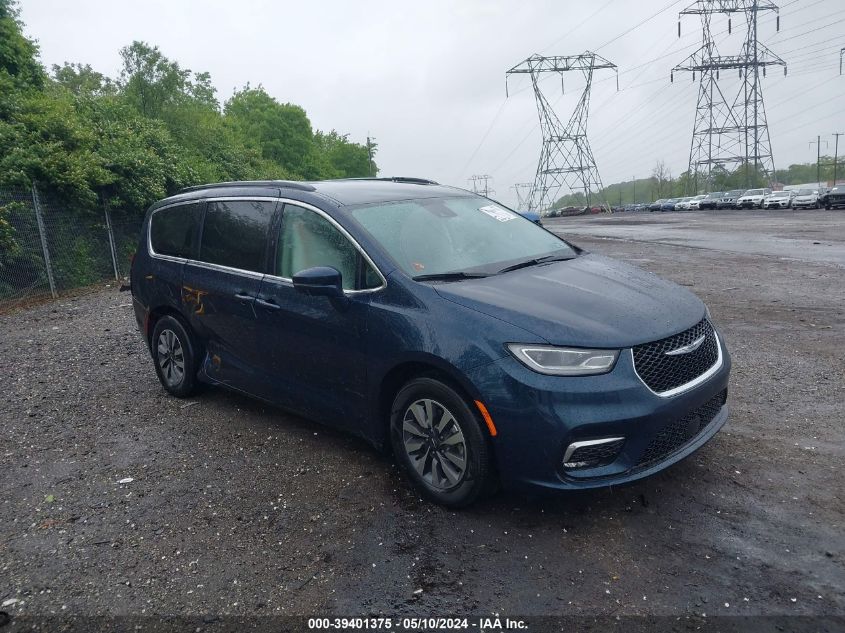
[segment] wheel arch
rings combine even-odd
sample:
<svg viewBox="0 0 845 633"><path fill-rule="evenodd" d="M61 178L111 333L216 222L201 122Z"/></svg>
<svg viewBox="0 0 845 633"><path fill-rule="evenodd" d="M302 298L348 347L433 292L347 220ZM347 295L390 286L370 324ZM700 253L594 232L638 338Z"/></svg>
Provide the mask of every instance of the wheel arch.
<svg viewBox="0 0 845 633"><path fill-rule="evenodd" d="M144 336L149 349L152 350L152 337L157 323L163 316L170 316L178 320L193 339L195 345L199 343L197 336L189 322L181 312L172 306L164 304L150 310L147 317Z"/></svg>
<svg viewBox="0 0 845 633"><path fill-rule="evenodd" d="M419 355L396 363L386 371L376 385L372 408L375 421L376 443L384 450L390 450L390 427L391 407L397 394L405 384L417 377L429 377L439 380L454 390L467 401L469 408L479 417L473 402L478 398L478 391L459 369L437 357L429 355Z"/></svg>

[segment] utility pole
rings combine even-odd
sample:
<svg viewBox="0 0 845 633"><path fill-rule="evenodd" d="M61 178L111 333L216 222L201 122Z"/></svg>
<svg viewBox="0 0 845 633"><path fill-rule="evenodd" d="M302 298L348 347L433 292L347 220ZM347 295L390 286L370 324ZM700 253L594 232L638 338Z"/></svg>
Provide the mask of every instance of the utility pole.
<svg viewBox="0 0 845 633"><path fill-rule="evenodd" d="M672 69L670 80L674 80L674 71L690 71L695 82L697 72L700 80L694 127L689 157L689 175L697 192L700 174L710 190L713 186L713 168L719 166L727 169L741 166L745 169L746 185L752 186L749 168L753 165L755 182L761 170L771 185L774 179L775 170L761 87L761 75L765 78L767 66L782 66L786 75L786 62L758 41L758 13L766 11L778 12L778 7L770 0L697 0L679 14L678 32L680 37L680 15L699 15L702 25L702 47ZM722 55L716 45L713 20L720 15L727 16L729 33L733 14L743 15L745 23L745 39L739 54ZM728 93L728 82L720 79L720 71L736 70L742 83L736 93ZM689 179L685 189L689 189ZM780 24L778 15L777 30Z"/></svg>
<svg viewBox="0 0 845 633"><path fill-rule="evenodd" d="M369 174L372 178L376 176L376 171L374 162L373 157L373 151L375 147L375 140L368 135L367 138L366 145L368 154L369 166Z"/></svg>
<svg viewBox="0 0 845 633"><path fill-rule="evenodd" d="M839 74L842 75L843 63L843 58L845 55L845 47L843 47L840 51L840 61Z"/></svg>
<svg viewBox="0 0 845 633"><path fill-rule="evenodd" d="M593 73L597 70L608 69L618 72L615 64L592 52L586 51L579 55L546 57L535 54L506 71L506 94L509 77L514 74L528 74L533 85L543 140L531 197L533 211L543 211L552 207L561 196L561 188L583 191L587 206L593 206L592 198L602 192L603 188L597 167L587 137L587 123ZM565 72L578 71L583 75L586 85L576 106L566 125L561 121L540 86L540 79L544 72L560 74L562 87Z"/></svg>
<svg viewBox="0 0 845 633"><path fill-rule="evenodd" d="M834 133L835 141L835 147L833 167L833 186L837 186L837 174L838 152L838 141L839 137L843 135L843 133Z"/></svg>
<svg viewBox="0 0 845 633"><path fill-rule="evenodd" d="M817 141L810 141L809 146L816 144L817 146L817 185L821 184L820 171L820 153L821 139L819 134L817 137ZM823 141L827 148L828 146L827 141Z"/></svg>
<svg viewBox="0 0 845 633"><path fill-rule="evenodd" d="M472 192L488 198L493 195L495 195L495 191L492 189L491 184L492 178L488 175L473 175L468 181Z"/></svg>
<svg viewBox="0 0 845 633"><path fill-rule="evenodd" d="M633 187L633 203L635 204L637 203L636 196L636 177L632 177Z"/></svg>

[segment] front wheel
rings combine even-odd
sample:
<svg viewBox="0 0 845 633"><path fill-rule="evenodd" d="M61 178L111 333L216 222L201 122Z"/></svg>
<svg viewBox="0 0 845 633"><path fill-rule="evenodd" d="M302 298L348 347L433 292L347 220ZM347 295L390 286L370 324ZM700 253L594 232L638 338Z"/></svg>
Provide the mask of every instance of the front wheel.
<svg viewBox="0 0 845 633"><path fill-rule="evenodd" d="M435 379L425 377L413 380L404 386L396 396L391 411L391 442L398 462L417 490L432 501L448 507L464 507L471 504L492 487L494 476L490 448L481 428L478 418L465 399L449 386Z"/></svg>

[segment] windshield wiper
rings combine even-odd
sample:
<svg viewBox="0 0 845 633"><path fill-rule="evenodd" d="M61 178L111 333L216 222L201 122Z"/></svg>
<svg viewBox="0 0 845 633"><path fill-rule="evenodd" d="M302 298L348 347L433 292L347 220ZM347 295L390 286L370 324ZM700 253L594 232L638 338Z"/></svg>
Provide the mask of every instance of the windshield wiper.
<svg viewBox="0 0 845 633"><path fill-rule="evenodd" d="M420 275L412 277L413 280L418 281L440 280L445 281L479 278L483 278L489 276L487 273L459 271L454 271L452 272L435 273Z"/></svg>
<svg viewBox="0 0 845 633"><path fill-rule="evenodd" d="M501 269L497 274L499 274L511 271L544 263L556 261L564 261L572 259L574 258L571 256L559 256L549 255L547 256L539 257L514 264Z"/></svg>

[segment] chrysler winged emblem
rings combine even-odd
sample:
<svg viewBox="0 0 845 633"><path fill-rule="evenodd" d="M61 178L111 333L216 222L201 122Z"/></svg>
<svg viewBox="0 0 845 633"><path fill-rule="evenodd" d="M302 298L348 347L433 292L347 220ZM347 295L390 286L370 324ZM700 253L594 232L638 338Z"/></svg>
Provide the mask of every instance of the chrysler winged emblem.
<svg viewBox="0 0 845 633"><path fill-rule="evenodd" d="M663 352L668 356L674 356L686 354L690 353L696 350L701 346L705 339L707 335L703 335L693 341L689 344L669 351Z"/></svg>

